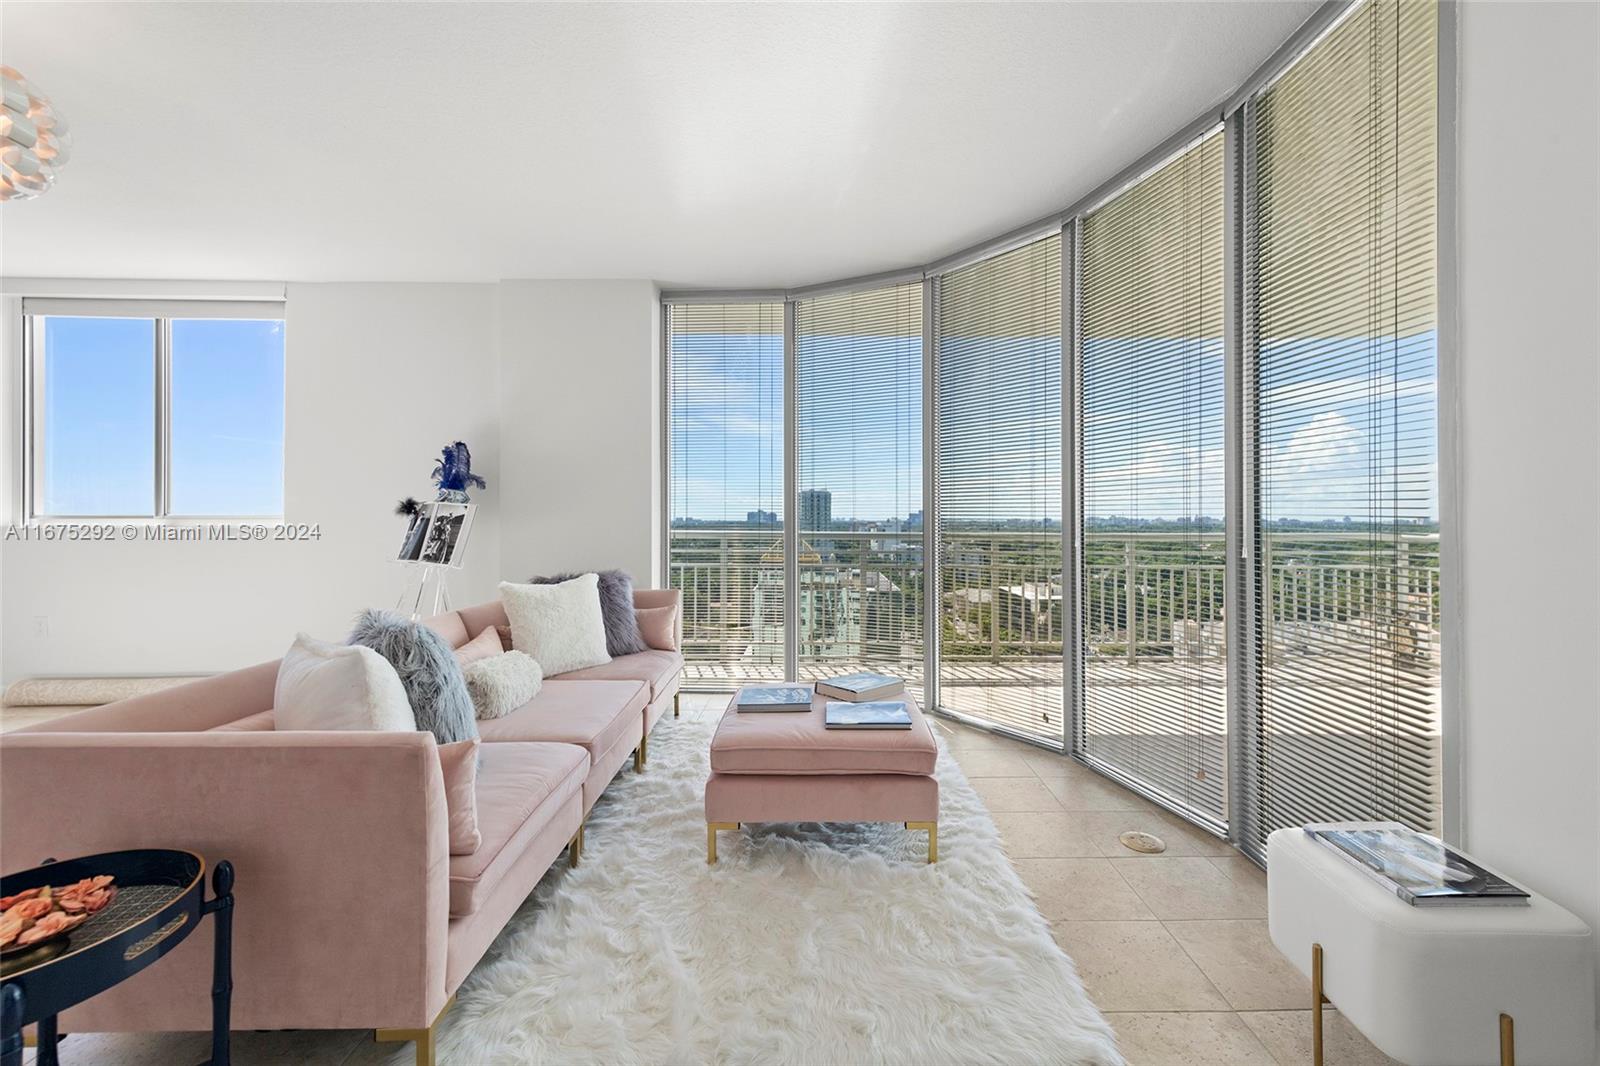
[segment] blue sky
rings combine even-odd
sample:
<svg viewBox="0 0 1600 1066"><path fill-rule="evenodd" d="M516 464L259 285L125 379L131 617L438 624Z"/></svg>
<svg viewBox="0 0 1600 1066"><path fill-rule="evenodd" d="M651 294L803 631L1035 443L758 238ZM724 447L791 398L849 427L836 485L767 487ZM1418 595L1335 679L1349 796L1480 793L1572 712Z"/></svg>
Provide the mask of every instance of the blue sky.
<svg viewBox="0 0 1600 1066"><path fill-rule="evenodd" d="M155 477L155 322L151 319L47 317L44 322L44 419L42 506L44 513L64 515L149 515L153 512ZM173 321L171 368L172 514L249 516L283 513L284 341L282 321L191 319Z"/></svg>
<svg viewBox="0 0 1600 1066"><path fill-rule="evenodd" d="M1262 480L1264 519L1337 520L1398 511L1406 520L1437 521L1434 334L1425 333L1394 344L1387 337L1267 340L1261 360ZM1221 341L1188 344L1105 338L1085 342L1085 512L1092 518L1174 519L1224 513L1223 363ZM1059 518L1059 343L1052 339L986 339L946 344L941 375L942 504L946 515L976 523ZM879 521L921 509L920 338L823 337L799 353L801 408L800 488L829 488L835 517ZM741 522L752 509L783 513L783 388L781 335L696 333L673 337L672 517ZM1136 375L1128 359L1162 363L1161 372Z"/></svg>

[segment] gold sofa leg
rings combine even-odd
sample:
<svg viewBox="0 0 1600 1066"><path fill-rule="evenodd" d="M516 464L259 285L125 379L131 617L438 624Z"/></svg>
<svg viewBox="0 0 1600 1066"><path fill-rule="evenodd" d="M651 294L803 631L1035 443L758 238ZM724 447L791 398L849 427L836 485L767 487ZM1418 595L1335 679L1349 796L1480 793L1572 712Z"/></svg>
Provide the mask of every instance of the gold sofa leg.
<svg viewBox="0 0 1600 1066"><path fill-rule="evenodd" d="M905 822L905 829L913 831L926 831L928 835L928 854L927 863L932 864L937 863L937 821L932 821Z"/></svg>
<svg viewBox="0 0 1600 1066"><path fill-rule="evenodd" d="M1500 1066L1515 1066L1514 1023L1513 1017L1502 1012L1499 1017L1500 1053Z"/></svg>
<svg viewBox="0 0 1600 1066"><path fill-rule="evenodd" d="M713 864L717 863L717 848L716 833L721 830L734 830L739 828L740 823L707 822L707 864Z"/></svg>
<svg viewBox="0 0 1600 1066"><path fill-rule="evenodd" d="M674 718L678 718L680 710L680 699L681 693L675 692L674 697Z"/></svg>
<svg viewBox="0 0 1600 1066"><path fill-rule="evenodd" d="M583 844L584 826L581 822L579 827L573 838L569 842L568 848L569 856L569 868L577 868L580 862Z"/></svg>
<svg viewBox="0 0 1600 1066"><path fill-rule="evenodd" d="M636 773L643 772L645 768L647 757L647 750L648 734L641 737L641 740L634 753L634 770Z"/></svg>
<svg viewBox="0 0 1600 1066"><path fill-rule="evenodd" d="M441 1020L454 1003L454 994L446 1002L434 1020L426 1029L376 1029L373 1034L377 1042L415 1042L415 1066L435 1066L436 1037L437 1029Z"/></svg>

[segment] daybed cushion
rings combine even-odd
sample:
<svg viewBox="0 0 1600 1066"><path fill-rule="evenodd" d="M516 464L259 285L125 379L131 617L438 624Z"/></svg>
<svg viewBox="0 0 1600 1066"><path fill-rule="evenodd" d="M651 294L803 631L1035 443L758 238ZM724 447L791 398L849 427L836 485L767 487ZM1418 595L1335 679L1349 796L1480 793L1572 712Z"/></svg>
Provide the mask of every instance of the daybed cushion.
<svg viewBox="0 0 1600 1066"><path fill-rule="evenodd" d="M649 701L653 702L661 696L682 670L684 658L676 652L649 650L616 658L606 663L571 671L549 679L553 681L611 681L624 680L645 682L649 688Z"/></svg>
<svg viewBox="0 0 1600 1066"><path fill-rule="evenodd" d="M583 747L595 763L624 738L636 741L642 733L642 712L647 700L648 687L636 681L546 681L536 698L504 717L478 723L484 741L551 742L574 744Z"/></svg>
<svg viewBox="0 0 1600 1066"><path fill-rule="evenodd" d="M530 840L575 796L579 795L590 764L584 750L573 745L540 743L482 744L476 788L477 818L481 841L473 854L451 856L449 880L450 915L459 916L474 913L516 861Z"/></svg>

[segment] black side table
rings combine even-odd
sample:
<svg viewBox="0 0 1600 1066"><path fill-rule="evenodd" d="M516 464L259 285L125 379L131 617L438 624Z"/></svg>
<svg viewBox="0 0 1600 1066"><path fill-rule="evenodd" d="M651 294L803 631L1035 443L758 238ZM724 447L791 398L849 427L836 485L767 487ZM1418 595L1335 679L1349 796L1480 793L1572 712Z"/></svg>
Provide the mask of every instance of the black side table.
<svg viewBox="0 0 1600 1066"><path fill-rule="evenodd" d="M49 861L38 867L0 878L0 897L45 885L68 886L90 876L112 874L117 892L112 902L64 938L0 959L0 1066L20 1066L23 1048L21 1030L28 1024L38 1023L38 1066L57 1066L57 1014L137 974L183 941L207 914L215 914L211 1066L229 1066L230 1052L232 865L220 861L212 875L212 899L204 900L205 861L197 854L179 850L147 849L105 853L61 862Z"/></svg>

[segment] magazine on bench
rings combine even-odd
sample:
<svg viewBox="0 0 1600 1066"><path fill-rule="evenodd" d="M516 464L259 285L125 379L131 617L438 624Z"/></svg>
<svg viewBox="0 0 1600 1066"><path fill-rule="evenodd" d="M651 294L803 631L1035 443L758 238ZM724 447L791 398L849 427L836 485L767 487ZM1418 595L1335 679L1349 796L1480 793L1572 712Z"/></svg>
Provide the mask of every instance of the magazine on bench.
<svg viewBox="0 0 1600 1066"><path fill-rule="evenodd" d="M1303 830L1313 839L1339 855L1412 906L1528 905L1529 893L1484 868L1438 840L1416 832L1396 822L1308 824Z"/></svg>
<svg viewBox="0 0 1600 1066"><path fill-rule="evenodd" d="M809 685L756 685L742 687L739 692L737 706L739 712L776 712L809 711L812 705L813 693Z"/></svg>
<svg viewBox="0 0 1600 1066"><path fill-rule="evenodd" d="M836 701L827 703L825 713L825 729L896 729L909 730L913 723L906 703L902 701L854 702Z"/></svg>

